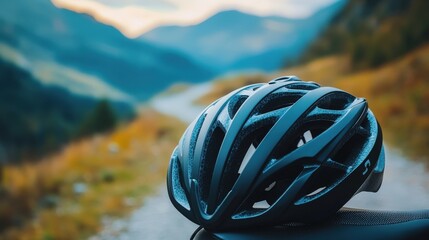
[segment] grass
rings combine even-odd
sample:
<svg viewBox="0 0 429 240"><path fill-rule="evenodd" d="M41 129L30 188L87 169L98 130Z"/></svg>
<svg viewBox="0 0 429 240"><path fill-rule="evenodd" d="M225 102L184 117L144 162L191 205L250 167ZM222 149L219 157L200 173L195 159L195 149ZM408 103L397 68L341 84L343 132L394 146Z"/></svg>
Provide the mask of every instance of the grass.
<svg viewBox="0 0 429 240"><path fill-rule="evenodd" d="M429 44L409 54L402 59L383 66L375 70L369 70L346 76L337 81L335 85L340 88L345 89L353 94L367 98L371 109L373 110L380 122L388 141L394 145L399 147L409 156L416 159L421 158L429 161L429 125Z"/></svg>
<svg viewBox="0 0 429 240"><path fill-rule="evenodd" d="M102 218L106 216L113 217L122 216L142 204L143 197L153 192L158 185L163 182L170 155L185 127L182 123L172 118L160 114L152 110L146 109L137 120L126 126L121 127L112 133L102 136L98 136L72 144L59 153L35 164L27 164L20 166L6 166L3 170L3 186L1 190L0 209L1 226L5 229L0 233L0 239L38 239L42 240L53 239L83 239L100 230Z"/></svg>
<svg viewBox="0 0 429 240"><path fill-rule="evenodd" d="M346 57L338 56L330 56L313 61L305 65L283 70L283 71L272 74L263 74L249 75L243 74L243 75L226 78L218 80L214 85L212 90L205 95L195 100L195 104L208 105L217 99L240 87L256 83L267 82L281 75L295 75L308 81L312 80L315 81L330 85L341 76L350 71L350 65L349 61Z"/></svg>
<svg viewBox="0 0 429 240"><path fill-rule="evenodd" d="M429 162L429 114L429 45L425 45L407 55L401 59L384 65L379 68L355 72L352 68L349 59L343 56L331 56L315 60L307 64L289 69L270 75L244 75L227 79L222 79L214 84L213 90L196 101L197 104L207 105L222 96L241 86L259 82L266 82L281 75L295 75L304 80L317 82L326 86L333 86L347 91L357 96L367 98L370 106L383 128L385 137L388 143L401 149L409 156L415 159L422 159Z"/></svg>

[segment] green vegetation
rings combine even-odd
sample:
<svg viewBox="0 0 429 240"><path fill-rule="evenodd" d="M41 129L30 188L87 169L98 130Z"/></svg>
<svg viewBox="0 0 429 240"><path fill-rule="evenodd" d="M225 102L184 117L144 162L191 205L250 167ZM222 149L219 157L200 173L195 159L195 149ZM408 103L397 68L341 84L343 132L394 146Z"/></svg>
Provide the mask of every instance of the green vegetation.
<svg viewBox="0 0 429 240"><path fill-rule="evenodd" d="M117 217L122 216L136 207L141 206L144 196L153 192L158 184L164 180L169 157L185 128L183 124L175 119L164 116L150 109L142 110L141 116L129 124L120 127L112 133L98 136L71 144L61 152L42 161L35 162L12 166L5 166L4 173L4 187L0 189L0 239L9 240L21 240L32 239L36 240L55 239L84 239L98 231L101 227L101 218L106 217Z"/></svg>
<svg viewBox="0 0 429 240"><path fill-rule="evenodd" d="M27 72L11 64L0 61L0 147L0 163L15 163L19 160L35 160L50 152L57 150L66 143L70 141L76 133L78 127L83 124L84 118L97 106L97 100L81 96L74 95L58 87L50 87L42 85ZM123 103L114 103L111 110L104 109L113 112L118 117L122 119L132 117L133 111L131 107ZM93 123L85 123L95 125L94 120L99 122L97 124L107 123L108 118L99 116L101 117L97 119L93 119ZM98 129L93 127L88 133L104 129ZM99 108L106 104L102 102L98 106ZM100 112L102 115L107 113Z"/></svg>
<svg viewBox="0 0 429 240"><path fill-rule="evenodd" d="M302 62L306 62L324 56L335 54L347 54L351 59L354 69L359 68L376 67L395 59L403 55L429 41L429 14L426 13L429 8L429 1L423 0L382 0L378 1L364 0L350 0L344 9L333 19L331 24L325 31L319 39L314 42L306 53L302 58Z"/></svg>
<svg viewBox="0 0 429 240"><path fill-rule="evenodd" d="M114 111L107 100L101 100L97 105L93 111L89 114L83 122L78 131L78 137L83 137L92 135L96 133L104 133L115 128L118 120Z"/></svg>

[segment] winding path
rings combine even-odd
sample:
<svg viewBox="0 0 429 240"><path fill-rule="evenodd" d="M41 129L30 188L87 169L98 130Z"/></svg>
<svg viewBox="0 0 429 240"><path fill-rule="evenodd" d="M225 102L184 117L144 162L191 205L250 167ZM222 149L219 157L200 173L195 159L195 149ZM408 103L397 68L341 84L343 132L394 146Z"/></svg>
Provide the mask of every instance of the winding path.
<svg viewBox="0 0 429 240"><path fill-rule="evenodd" d="M425 165L421 163L414 162L405 158L397 151L388 148L386 151L386 166L383 184L378 193L361 193L354 197L346 206L360 208L386 210L405 210L429 208L429 174ZM159 192L154 196L147 198L144 205L133 213L129 218L111 221L106 221L104 230L98 235L91 238L91 240L102 240L119 239L123 240L142 239L188 239L197 226L179 214L170 203L166 192L165 184L160 186ZM193 100L203 95L210 90L211 84L206 82L206 84L198 85L178 94L156 98L151 101L151 105L157 110L163 113L175 116L186 122L192 121L203 108L192 104Z"/></svg>

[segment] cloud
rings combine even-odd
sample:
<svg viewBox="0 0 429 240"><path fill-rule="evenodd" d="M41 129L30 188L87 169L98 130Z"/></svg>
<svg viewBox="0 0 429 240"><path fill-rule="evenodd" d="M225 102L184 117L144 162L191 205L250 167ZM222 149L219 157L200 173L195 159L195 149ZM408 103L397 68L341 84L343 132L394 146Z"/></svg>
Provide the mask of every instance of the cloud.
<svg viewBox="0 0 429 240"><path fill-rule="evenodd" d="M337 1L338 0L267 0L263 1L259 0L211 0L207 1L197 0L124 0L120 1L112 0L51 0L56 6L70 9L79 12L88 13L92 15L98 20L107 24L113 25L126 35L130 37L136 37L148 31L161 25L188 25L195 24L220 11L234 9L257 15L275 15L294 18L302 18L310 15L322 7Z"/></svg>
<svg viewBox="0 0 429 240"><path fill-rule="evenodd" d="M98 2L108 6L115 7L137 6L138 6L156 10L173 10L176 8L176 4L174 4L168 1L158 0L120 0L122 1L114 0L98 0Z"/></svg>

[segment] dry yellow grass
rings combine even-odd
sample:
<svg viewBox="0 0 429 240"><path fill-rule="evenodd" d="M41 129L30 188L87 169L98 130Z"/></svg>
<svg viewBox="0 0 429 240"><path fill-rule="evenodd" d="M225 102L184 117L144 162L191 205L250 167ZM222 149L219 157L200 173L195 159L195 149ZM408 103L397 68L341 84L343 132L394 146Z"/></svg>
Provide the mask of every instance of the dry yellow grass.
<svg viewBox="0 0 429 240"><path fill-rule="evenodd" d="M313 61L303 66L299 66L288 69L272 74L263 74L247 75L245 74L237 76L224 78L217 81L210 92L195 101L196 104L205 105L209 105L210 103L236 89L243 86L256 83L266 82L277 77L284 75L295 75L308 81L315 81L330 85L346 73L349 72L350 66L349 60L345 57L334 56L330 56Z"/></svg>
<svg viewBox="0 0 429 240"><path fill-rule="evenodd" d="M157 95L158 96L167 96L180 93L187 90L191 85L192 84L186 83L177 83L173 85L166 90Z"/></svg>
<svg viewBox="0 0 429 240"><path fill-rule="evenodd" d="M185 127L182 123L176 120L162 115L152 110L144 110L141 116L129 125L122 127L110 134L99 136L76 143L70 145L60 153L38 163L19 166L9 166L4 169L4 180L5 192L0 200L0 215L3 221L7 220L16 221L18 226L9 228L0 235L0 239L82 239L99 230L102 216L119 216L140 205L144 196L154 190L156 186L164 180L170 155ZM82 193L76 193L77 187L84 188Z"/></svg>
<svg viewBox="0 0 429 240"><path fill-rule="evenodd" d="M367 98L371 108L374 112L379 120L389 141L395 145L401 147L406 153L415 158L422 158L429 159L429 123L429 45L426 45L401 59L374 70L369 70L343 77L334 83L335 86L347 90L353 94Z"/></svg>

